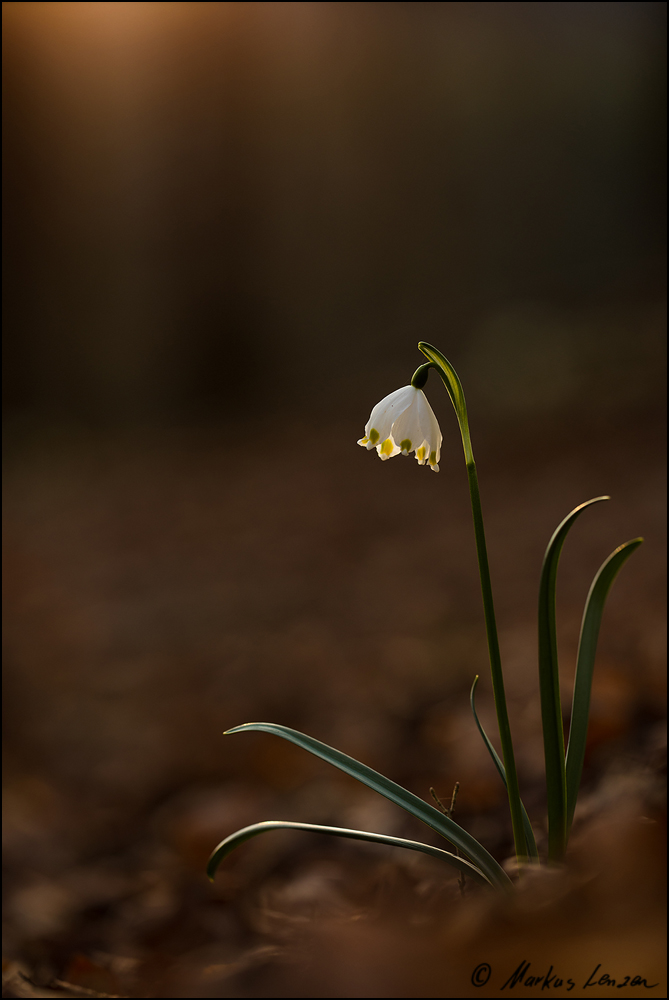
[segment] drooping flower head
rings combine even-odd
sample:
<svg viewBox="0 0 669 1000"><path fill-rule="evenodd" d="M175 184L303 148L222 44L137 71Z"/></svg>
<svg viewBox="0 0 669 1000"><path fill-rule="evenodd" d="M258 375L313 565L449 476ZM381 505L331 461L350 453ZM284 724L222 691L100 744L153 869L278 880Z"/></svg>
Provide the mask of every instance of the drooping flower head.
<svg viewBox="0 0 669 1000"><path fill-rule="evenodd" d="M376 404L365 427L365 435L356 443L370 450L375 447L380 458L384 461L401 453L406 456L413 451L420 465L428 464L433 471L438 472L442 435L436 418L422 389L409 385L395 391Z"/></svg>

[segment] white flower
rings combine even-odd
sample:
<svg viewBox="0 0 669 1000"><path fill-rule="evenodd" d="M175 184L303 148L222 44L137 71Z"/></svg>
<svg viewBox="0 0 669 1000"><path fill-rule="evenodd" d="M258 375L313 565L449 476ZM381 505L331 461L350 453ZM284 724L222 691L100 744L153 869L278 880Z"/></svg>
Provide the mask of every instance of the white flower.
<svg viewBox="0 0 669 1000"><path fill-rule="evenodd" d="M420 465L428 464L435 472L439 471L439 461L442 436L437 420L423 391L409 384L388 395L374 407L365 428L365 436L356 442L369 450L375 446L380 459L386 460L400 453L407 455L413 450Z"/></svg>

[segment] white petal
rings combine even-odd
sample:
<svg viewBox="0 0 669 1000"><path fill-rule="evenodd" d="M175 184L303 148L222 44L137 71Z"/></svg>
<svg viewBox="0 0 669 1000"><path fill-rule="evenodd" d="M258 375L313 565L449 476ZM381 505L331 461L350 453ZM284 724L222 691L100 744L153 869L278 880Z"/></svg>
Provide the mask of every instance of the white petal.
<svg viewBox="0 0 669 1000"><path fill-rule="evenodd" d="M424 393L420 390L416 408L418 413L422 435L429 448L428 454L435 453L434 461L429 464L438 464L439 460L442 437L438 422Z"/></svg>
<svg viewBox="0 0 669 1000"><path fill-rule="evenodd" d="M386 440L380 443L377 447L377 452L380 458L385 461L390 458L394 457L400 453L400 449L395 442L391 435Z"/></svg>
<svg viewBox="0 0 669 1000"><path fill-rule="evenodd" d="M420 390L414 390L414 397L410 405L396 419L392 427L392 437L405 454L414 450L420 443L424 436L420 423L420 415L417 406Z"/></svg>
<svg viewBox="0 0 669 1000"><path fill-rule="evenodd" d="M365 436L371 440L374 445L382 443L389 437L393 423L397 418L412 402L416 390L411 386L406 386L392 393L376 404L365 427Z"/></svg>
<svg viewBox="0 0 669 1000"><path fill-rule="evenodd" d="M420 465L426 464L430 453L429 443L424 439L420 445L415 448L415 455L416 459Z"/></svg>

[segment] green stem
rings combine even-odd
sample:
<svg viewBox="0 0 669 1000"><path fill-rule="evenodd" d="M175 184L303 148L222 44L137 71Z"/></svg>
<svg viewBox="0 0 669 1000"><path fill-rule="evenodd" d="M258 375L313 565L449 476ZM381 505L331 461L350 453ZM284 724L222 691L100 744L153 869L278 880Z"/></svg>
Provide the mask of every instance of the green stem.
<svg viewBox="0 0 669 1000"><path fill-rule="evenodd" d="M422 341L417 345L440 375L455 409L461 434L467 470L472 508L491 670L493 690L499 729L503 760L507 778L507 786L516 854L519 861L526 859L528 855L516 768L507 709L497 633L484 527L476 469L471 442L464 392L456 371L441 352L428 343ZM429 370L428 365L423 365L414 375L419 384L423 384Z"/></svg>
<svg viewBox="0 0 669 1000"><path fill-rule="evenodd" d="M472 458L467 464L467 469L476 543L491 671L494 700L497 714L503 761L506 773L510 809L516 854L519 861L526 859L528 854L524 827L521 801L506 700L496 624L492 591L479 489L475 463Z"/></svg>

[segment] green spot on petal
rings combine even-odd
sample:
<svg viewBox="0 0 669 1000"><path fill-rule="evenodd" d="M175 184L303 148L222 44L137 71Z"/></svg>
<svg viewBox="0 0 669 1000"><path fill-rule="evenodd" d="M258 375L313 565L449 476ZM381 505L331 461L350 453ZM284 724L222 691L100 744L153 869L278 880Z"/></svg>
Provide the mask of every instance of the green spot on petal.
<svg viewBox="0 0 669 1000"><path fill-rule="evenodd" d="M412 443L410 439L405 439L400 442L400 449L406 452L410 452L412 447Z"/></svg>
<svg viewBox="0 0 669 1000"><path fill-rule="evenodd" d="M380 437L379 433L376 429L372 428L369 433L369 439L372 444L376 444Z"/></svg>

